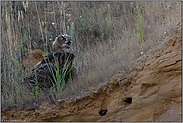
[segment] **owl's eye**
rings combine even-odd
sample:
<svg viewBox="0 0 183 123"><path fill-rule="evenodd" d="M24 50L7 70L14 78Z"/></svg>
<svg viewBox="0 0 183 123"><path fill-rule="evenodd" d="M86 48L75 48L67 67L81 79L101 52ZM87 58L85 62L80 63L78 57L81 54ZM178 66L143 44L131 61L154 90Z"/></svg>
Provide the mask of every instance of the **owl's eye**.
<svg viewBox="0 0 183 123"><path fill-rule="evenodd" d="M62 41L65 42L67 40L64 38L62 38Z"/></svg>

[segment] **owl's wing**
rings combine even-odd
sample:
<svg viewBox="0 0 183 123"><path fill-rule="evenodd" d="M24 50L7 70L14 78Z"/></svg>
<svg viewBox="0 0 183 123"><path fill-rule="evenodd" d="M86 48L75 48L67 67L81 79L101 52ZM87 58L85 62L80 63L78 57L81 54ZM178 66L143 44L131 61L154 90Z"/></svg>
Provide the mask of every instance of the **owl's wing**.
<svg viewBox="0 0 183 123"><path fill-rule="evenodd" d="M54 58L54 55L51 53L49 54L43 58L43 61L42 59L41 64L44 64L53 62Z"/></svg>

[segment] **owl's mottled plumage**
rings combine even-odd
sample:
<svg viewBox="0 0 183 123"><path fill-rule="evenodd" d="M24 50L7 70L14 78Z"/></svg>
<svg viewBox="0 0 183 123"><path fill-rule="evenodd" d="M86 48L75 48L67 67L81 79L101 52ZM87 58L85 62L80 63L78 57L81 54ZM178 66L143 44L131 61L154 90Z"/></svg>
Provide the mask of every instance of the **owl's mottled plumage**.
<svg viewBox="0 0 183 123"><path fill-rule="evenodd" d="M74 59L74 54L70 53L69 52L72 46L72 41L69 35L63 34L65 35L58 35L60 36L56 37L54 43L53 41L53 46L52 46L55 52L53 53L51 53L44 57L40 62L35 65L33 70L32 71L31 75L25 78L26 81L34 84L35 86L35 74L34 72L35 70L38 78L38 85L43 88L49 88L55 84L53 75L55 76L56 74L57 68L58 68L56 63L58 62L59 68L59 70L63 70L64 66L67 65L69 65L68 66L65 79L69 78L68 77L68 72L72 66L72 63ZM50 72L51 70L52 72L52 73ZM54 74L52 74L53 72Z"/></svg>

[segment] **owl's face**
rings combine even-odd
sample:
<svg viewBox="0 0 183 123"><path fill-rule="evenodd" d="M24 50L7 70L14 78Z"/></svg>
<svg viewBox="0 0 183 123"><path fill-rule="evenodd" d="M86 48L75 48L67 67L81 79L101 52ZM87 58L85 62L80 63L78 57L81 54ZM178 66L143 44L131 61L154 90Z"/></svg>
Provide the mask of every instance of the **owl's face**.
<svg viewBox="0 0 183 123"><path fill-rule="evenodd" d="M56 37L54 42L53 43L53 48L55 51L62 50L66 52L69 52L72 46L72 41L70 36L66 34L62 34L64 35L58 35L60 36Z"/></svg>

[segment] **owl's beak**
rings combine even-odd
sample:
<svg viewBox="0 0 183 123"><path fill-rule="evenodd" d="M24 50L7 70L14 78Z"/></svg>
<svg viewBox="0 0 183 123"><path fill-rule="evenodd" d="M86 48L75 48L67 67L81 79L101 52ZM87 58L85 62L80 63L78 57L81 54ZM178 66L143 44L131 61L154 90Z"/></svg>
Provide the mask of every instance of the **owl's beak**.
<svg viewBox="0 0 183 123"><path fill-rule="evenodd" d="M66 44L71 45L72 41L73 40L68 40L68 43Z"/></svg>

